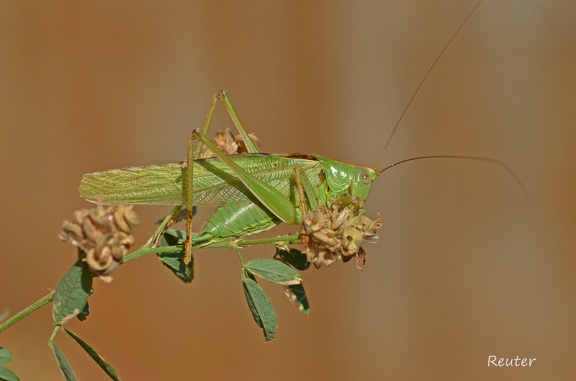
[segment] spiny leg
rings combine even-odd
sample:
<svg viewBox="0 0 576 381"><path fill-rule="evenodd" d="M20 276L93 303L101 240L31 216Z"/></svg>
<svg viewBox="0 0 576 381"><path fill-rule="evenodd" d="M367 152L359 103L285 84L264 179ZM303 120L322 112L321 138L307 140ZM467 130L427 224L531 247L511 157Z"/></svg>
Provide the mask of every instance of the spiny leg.
<svg viewBox="0 0 576 381"><path fill-rule="evenodd" d="M293 169L295 170L295 175L296 183L300 201L301 217L302 221L304 221L304 218L306 214L306 205L305 200L304 191L301 178L301 166L297 166Z"/></svg>
<svg viewBox="0 0 576 381"><path fill-rule="evenodd" d="M317 194L318 190L313 187L307 174L302 171L301 167L297 166L295 170L297 169L296 174L296 182L298 189L299 193L304 193L307 197L311 210L316 210L320 206L320 202ZM304 211L302 216L304 217Z"/></svg>
<svg viewBox="0 0 576 381"><path fill-rule="evenodd" d="M207 134L211 124L213 116L218 100L219 93L216 93L212 98L207 113L202 129L205 135L206 134ZM194 158L199 158L201 153L202 144L198 143L194 154ZM187 148L190 149L190 147Z"/></svg>
<svg viewBox="0 0 576 381"><path fill-rule="evenodd" d="M243 126L233 105L228 94L225 90L222 90L214 95L210 104L202 130L205 135L207 135L211 124L215 108L218 102L219 101L223 102L228 113L238 131L242 137L248 153L260 153L259 149L256 145ZM196 148L195 158L198 158L200 154L202 143L199 143Z"/></svg>
<svg viewBox="0 0 576 381"><path fill-rule="evenodd" d="M308 238L305 234L305 223L306 216L308 212L306 208L306 201L305 194L312 210L315 211L319 208L319 203L317 195L314 189L311 184L309 179L306 174L302 172L301 166L295 166L295 178L298 192L300 200L301 218L301 223L300 238L302 243L307 244L308 242Z"/></svg>
<svg viewBox="0 0 576 381"><path fill-rule="evenodd" d="M240 120L227 92L225 90L221 90L217 95L218 99L223 102L227 110L229 115L241 136L246 146L248 153L259 153L260 151L247 132L244 128Z"/></svg>
<svg viewBox="0 0 576 381"><path fill-rule="evenodd" d="M300 201L301 219L301 223L300 236L302 237L304 230L306 214L307 214L305 197L304 193L305 193L303 186L301 172L301 167L299 166L294 167L295 173L295 178ZM307 237L304 237L303 243L305 244L308 242Z"/></svg>
<svg viewBox="0 0 576 381"><path fill-rule="evenodd" d="M183 261L186 266L192 261L192 249L193 205L193 188L192 190L193 182L194 153L193 150L194 137L192 132L188 139L188 155L186 164L187 178L186 187L187 185L186 194L187 222L186 223L186 236L185 255Z"/></svg>
<svg viewBox="0 0 576 381"><path fill-rule="evenodd" d="M192 132L188 138L187 173L186 206L187 208L187 226L186 231L187 235L185 249L184 263L187 265L192 259L192 233L193 191L192 187L193 183L193 161L200 157L202 145L201 140L197 145L196 150L193 149L193 143L194 137ZM246 148L249 153L259 153L260 151L244 128L230 99L226 91L222 90L212 97L204 123L202 132L206 135L211 125L214 112L218 101L222 101L227 109L229 115L243 139ZM214 153L218 152L211 148Z"/></svg>

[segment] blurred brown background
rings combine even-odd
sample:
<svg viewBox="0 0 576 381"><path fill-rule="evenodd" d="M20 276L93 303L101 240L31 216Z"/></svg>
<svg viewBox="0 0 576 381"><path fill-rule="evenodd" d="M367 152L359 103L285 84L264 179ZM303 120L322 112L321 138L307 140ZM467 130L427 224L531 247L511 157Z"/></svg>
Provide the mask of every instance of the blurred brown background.
<svg viewBox="0 0 576 381"><path fill-rule="evenodd" d="M333 379L396 380L567 380L576 377L575 283L576 161L576 3L568 0L486 0L454 41L414 101L384 160L386 164L417 155L450 154L480 155L501 159L516 169L533 199L527 206L513 180L495 165L471 162L432 160L407 164L385 173L374 186L367 208L372 217L380 210L384 223L378 243L367 247L368 261L362 272L349 263L303 273L313 310L307 318L291 307L278 287L265 284L280 317L277 338L266 345L245 304L237 259L229 250L196 253L196 278L191 286L182 284L150 256L120 268L111 284L96 282L88 321L69 325L110 360L125 380L188 379L289 380ZM48 292L73 262L76 251L56 238L62 221L87 204L77 196L76 186L82 174L103 169L184 160L188 131L202 124L211 95L222 87L228 89L246 126L261 138L265 151L318 153L343 161L373 166L407 100L440 50L473 6L475 1L205 1L3 1L0 5L0 206L2 214L0 249L0 307L16 312ZM46 307L0 335L0 344L15 352L11 367L25 380L61 380L47 342L52 327L50 309ZM107 379L67 336L56 338L82 381ZM487 368L487 357L537 357L532 368ZM144 224L136 231L141 241L150 235L153 222L170 208L138 207ZM244 250L245 258L270 256L272 248ZM220 128L232 125L221 108L214 123Z"/></svg>

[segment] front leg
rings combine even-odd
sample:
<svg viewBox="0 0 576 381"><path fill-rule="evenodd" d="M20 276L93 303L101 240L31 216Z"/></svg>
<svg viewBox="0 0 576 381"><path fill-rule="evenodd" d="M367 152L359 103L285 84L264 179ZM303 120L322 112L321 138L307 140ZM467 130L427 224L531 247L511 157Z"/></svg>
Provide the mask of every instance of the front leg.
<svg viewBox="0 0 576 381"><path fill-rule="evenodd" d="M193 206L193 171L195 155L193 151L193 145L194 139L193 134L190 134L188 140L188 152L186 172L187 172L186 191L186 206L187 210L186 233L185 255L183 259L184 264L187 265L192 261L192 248Z"/></svg>

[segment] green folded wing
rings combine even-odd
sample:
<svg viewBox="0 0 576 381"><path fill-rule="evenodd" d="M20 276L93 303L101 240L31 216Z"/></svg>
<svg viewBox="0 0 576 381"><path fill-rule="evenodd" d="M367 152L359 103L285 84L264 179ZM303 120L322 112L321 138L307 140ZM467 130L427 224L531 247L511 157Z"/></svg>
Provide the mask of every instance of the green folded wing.
<svg viewBox="0 0 576 381"><path fill-rule="evenodd" d="M184 205L187 178L185 166L181 163L166 164L124 168L86 174L82 178L79 185L80 196L91 202L100 202L105 205L125 204L146 205ZM230 200L256 200L229 168L216 158L194 160L193 205L221 205ZM321 164L315 160L260 154L249 154L247 155L235 155L230 158L251 174L269 183L289 197L294 193L294 169L298 164L304 171L317 171Z"/></svg>

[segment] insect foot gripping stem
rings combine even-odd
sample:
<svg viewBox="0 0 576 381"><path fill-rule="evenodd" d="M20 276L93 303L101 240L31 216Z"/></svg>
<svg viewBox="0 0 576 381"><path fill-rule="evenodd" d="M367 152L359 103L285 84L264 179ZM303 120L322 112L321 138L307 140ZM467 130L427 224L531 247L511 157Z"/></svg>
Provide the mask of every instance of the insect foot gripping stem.
<svg viewBox="0 0 576 381"><path fill-rule="evenodd" d="M88 264L90 271L101 279L109 282L112 278L108 275L116 269L135 241L131 233L134 226L139 225L139 219L136 213L130 207L122 205L105 208L99 204L96 208L78 210L74 212L74 222L64 221L59 237L79 248L80 257L84 256L83 260Z"/></svg>
<svg viewBox="0 0 576 381"><path fill-rule="evenodd" d="M361 259L365 264L366 254L362 247L363 239L377 239L376 232L382 226L380 213L375 221L361 214L357 205L351 204L340 210L340 202L332 203L332 210L323 205L317 209L306 214L303 220L301 234L301 240L305 246L305 252L310 263L319 269L322 265L327 266L340 259L346 262L354 258L357 269L361 269L357 262Z"/></svg>

